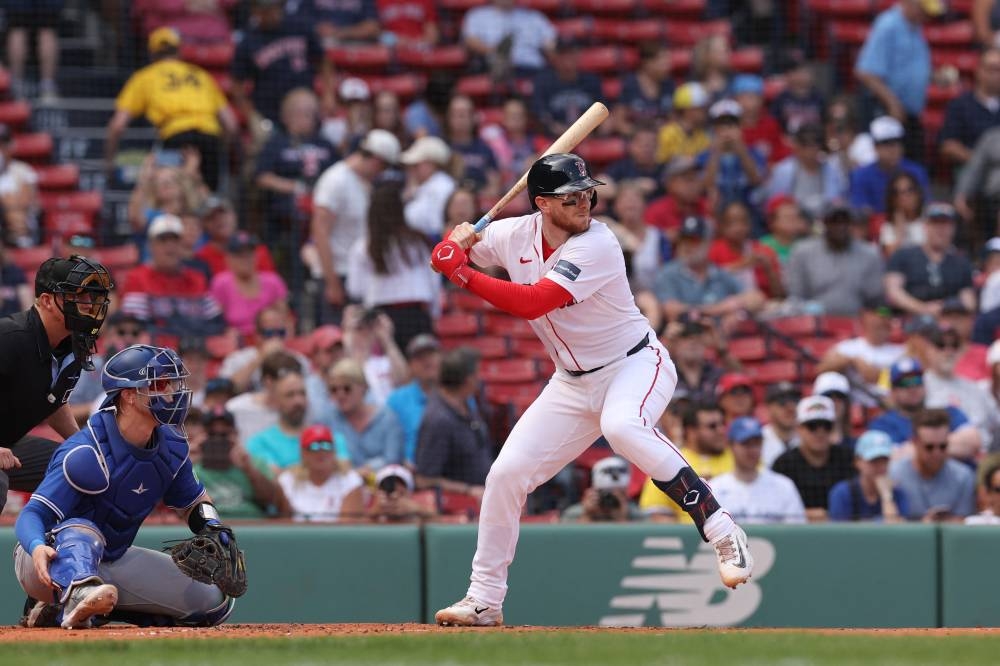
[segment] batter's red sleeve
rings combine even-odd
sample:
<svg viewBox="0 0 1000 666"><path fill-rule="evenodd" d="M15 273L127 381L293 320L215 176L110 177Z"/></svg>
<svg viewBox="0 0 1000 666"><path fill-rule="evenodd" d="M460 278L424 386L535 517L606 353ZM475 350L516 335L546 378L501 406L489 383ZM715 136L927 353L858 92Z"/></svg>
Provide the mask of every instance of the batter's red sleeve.
<svg viewBox="0 0 1000 666"><path fill-rule="evenodd" d="M495 278L477 271L469 271L466 288L498 308L516 316L531 320L538 318L558 308L573 302L573 297L566 289L551 280L544 278L534 285L522 285Z"/></svg>

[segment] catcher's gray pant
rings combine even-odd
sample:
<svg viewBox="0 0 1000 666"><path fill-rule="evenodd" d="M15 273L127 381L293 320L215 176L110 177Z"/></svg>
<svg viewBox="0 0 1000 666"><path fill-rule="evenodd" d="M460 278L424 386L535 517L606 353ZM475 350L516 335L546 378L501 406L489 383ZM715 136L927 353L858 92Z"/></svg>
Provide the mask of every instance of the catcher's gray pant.
<svg viewBox="0 0 1000 666"><path fill-rule="evenodd" d="M167 553L132 546L115 562L102 562L99 566L99 573L104 582L116 586L119 595L116 610L162 615L181 620L198 618L218 609L227 599L219 589L214 586L195 581L181 572ZM53 590L46 587L38 578L31 558L18 543L14 551L15 574L24 591L33 599L48 601L53 600Z"/></svg>

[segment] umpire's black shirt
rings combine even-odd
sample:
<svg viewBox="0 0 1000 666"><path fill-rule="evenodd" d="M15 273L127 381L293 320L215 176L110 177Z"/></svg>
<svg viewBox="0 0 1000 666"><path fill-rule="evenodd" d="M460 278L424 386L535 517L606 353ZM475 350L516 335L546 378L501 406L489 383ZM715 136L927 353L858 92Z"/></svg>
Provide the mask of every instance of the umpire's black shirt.
<svg viewBox="0 0 1000 666"><path fill-rule="evenodd" d="M66 403L80 376L81 366L72 353L72 340L68 337L53 350L50 346L47 335L38 312L33 308L0 319L0 446L9 446L17 441Z"/></svg>

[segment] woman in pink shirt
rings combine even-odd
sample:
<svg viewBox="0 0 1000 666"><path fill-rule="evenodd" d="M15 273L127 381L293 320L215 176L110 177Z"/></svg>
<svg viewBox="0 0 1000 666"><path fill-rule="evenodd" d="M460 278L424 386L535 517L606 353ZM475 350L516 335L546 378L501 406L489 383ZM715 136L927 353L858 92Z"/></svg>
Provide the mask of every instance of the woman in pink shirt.
<svg viewBox="0 0 1000 666"><path fill-rule="evenodd" d="M222 307L227 325L238 330L242 336L253 336L255 332L255 322L258 312L270 305L286 298L288 291L283 279L275 272L258 270L256 266L256 251L259 241L251 234L241 231L231 237L226 247L226 262L228 269L212 277L210 289L212 295Z"/></svg>

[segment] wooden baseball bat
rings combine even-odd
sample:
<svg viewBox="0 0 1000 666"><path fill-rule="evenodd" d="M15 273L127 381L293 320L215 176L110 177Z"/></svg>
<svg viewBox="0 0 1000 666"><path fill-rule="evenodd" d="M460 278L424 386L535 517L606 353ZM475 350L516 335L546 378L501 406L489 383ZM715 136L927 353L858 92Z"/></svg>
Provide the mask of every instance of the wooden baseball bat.
<svg viewBox="0 0 1000 666"><path fill-rule="evenodd" d="M596 102L586 111L560 136L559 136L540 157L552 154L570 152L610 115L604 103ZM477 221L474 226L476 232L481 232L510 201L526 188L528 172L525 172L521 177L488 212Z"/></svg>

